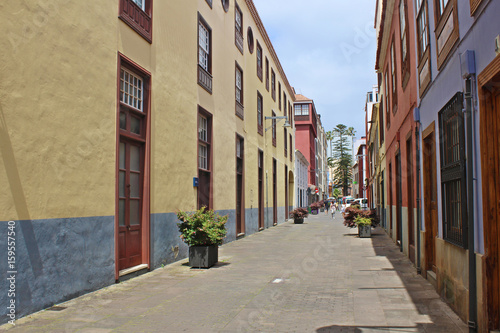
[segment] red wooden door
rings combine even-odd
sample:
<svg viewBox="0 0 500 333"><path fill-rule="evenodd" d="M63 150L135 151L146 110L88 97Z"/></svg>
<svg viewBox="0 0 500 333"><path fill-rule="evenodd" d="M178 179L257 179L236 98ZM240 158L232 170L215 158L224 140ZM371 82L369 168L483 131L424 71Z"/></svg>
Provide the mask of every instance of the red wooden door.
<svg viewBox="0 0 500 333"><path fill-rule="evenodd" d="M263 152L259 150L258 171L258 209L259 213L258 216L258 220L259 230L265 229L264 228L264 196L263 175L264 174L263 167Z"/></svg>
<svg viewBox="0 0 500 333"><path fill-rule="evenodd" d="M500 218L500 108L500 63L497 66L497 74L482 88L480 129L481 147L482 183L483 201L483 212L485 247L485 251L486 255L484 272L485 278L483 289L486 293L488 324L488 329L497 331L500 327L500 228L499 224Z"/></svg>
<svg viewBox="0 0 500 333"><path fill-rule="evenodd" d="M123 138L120 140L119 155L119 181L118 236L119 258L119 270L121 270L141 264L142 258L141 226L142 222L142 198L144 158L144 144Z"/></svg>
<svg viewBox="0 0 500 333"><path fill-rule="evenodd" d="M275 159L273 159L273 225L277 225L278 222L277 217L277 163Z"/></svg>
<svg viewBox="0 0 500 333"><path fill-rule="evenodd" d="M436 161L435 138L434 130L424 137L423 156L423 160L424 170L423 174L424 186L424 207L425 229L425 254L426 262L425 269L436 272L436 262L435 258L436 254L435 245L435 241L438 231L437 193Z"/></svg>

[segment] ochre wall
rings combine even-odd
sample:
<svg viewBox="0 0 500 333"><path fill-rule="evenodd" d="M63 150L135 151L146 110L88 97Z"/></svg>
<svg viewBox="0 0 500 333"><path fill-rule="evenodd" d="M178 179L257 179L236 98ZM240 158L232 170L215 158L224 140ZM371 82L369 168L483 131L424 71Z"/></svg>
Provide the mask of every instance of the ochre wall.
<svg viewBox="0 0 500 333"><path fill-rule="evenodd" d="M245 169L246 207L255 206L257 201L257 148L265 151L265 168L272 184L272 157L277 158L278 206L285 206L284 165L294 172L294 162L284 157L283 120L277 122L277 147L272 147L271 128L262 136L257 133L257 90L263 95L264 116L270 116L273 109L277 116L288 115L288 110L280 110L265 87L265 65L263 82L256 75L256 51L249 53L246 33L248 25L252 27L256 46L258 40L276 75L276 92L279 81L286 92L288 102L293 102L292 90L285 83L244 0L237 2L243 13L244 41L244 55L240 53L234 42L234 1L225 13L219 0L210 8L205 0L174 2L155 1L153 11L153 43L149 44L118 17L118 1L99 3L98 10L89 10L89 4L55 0L45 3L8 2L1 5L0 26L9 36L1 40L0 125L2 164L0 170L0 213L0 220L98 216L111 216L115 214L117 75L118 52L151 73L151 214L196 209L198 192L192 185L192 179L197 176L197 110L198 104L213 114L213 182L214 210L235 209L235 133L245 138ZM208 93L197 83L198 11L212 28L212 53L213 95ZM245 117L243 121L235 115L235 60L243 68ZM271 120L264 120L264 128L271 126ZM13 13L18 19L2 17ZM286 132L295 134L290 128ZM294 150L288 147L289 154Z"/></svg>
<svg viewBox="0 0 500 333"><path fill-rule="evenodd" d="M0 134L1 141L0 186L0 220L38 219L66 217L107 216L114 214L115 196L115 128L116 104L116 34L118 22L116 1L94 3L54 0L50 1L19 1L3 2L0 6L0 27L4 34L0 41ZM89 14L89 6L98 8Z"/></svg>

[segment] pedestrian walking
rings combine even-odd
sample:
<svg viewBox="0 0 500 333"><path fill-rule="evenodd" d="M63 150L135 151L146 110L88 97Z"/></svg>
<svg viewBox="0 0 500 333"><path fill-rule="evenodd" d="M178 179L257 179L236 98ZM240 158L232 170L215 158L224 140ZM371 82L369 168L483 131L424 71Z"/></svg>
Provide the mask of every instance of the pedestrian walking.
<svg viewBox="0 0 500 333"><path fill-rule="evenodd" d="M331 205L329 201L326 201L325 204L325 209L326 207L325 211L327 215L329 211Z"/></svg>
<svg viewBox="0 0 500 333"><path fill-rule="evenodd" d="M336 211L335 206L336 205L332 204L330 210L330 211L332 218L334 218L335 212Z"/></svg>
<svg viewBox="0 0 500 333"><path fill-rule="evenodd" d="M342 204L341 208L341 212L343 216L344 214L346 209L346 205L344 204Z"/></svg>

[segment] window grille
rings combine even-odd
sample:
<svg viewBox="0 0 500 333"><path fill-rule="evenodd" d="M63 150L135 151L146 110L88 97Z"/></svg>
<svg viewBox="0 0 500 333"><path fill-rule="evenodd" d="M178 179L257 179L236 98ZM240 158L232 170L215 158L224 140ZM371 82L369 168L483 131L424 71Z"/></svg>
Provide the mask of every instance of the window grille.
<svg viewBox="0 0 500 333"><path fill-rule="evenodd" d="M442 204L444 239L449 242L467 249L467 212L465 168L465 138L464 119L462 110L463 106L463 95L460 91L451 99L439 113L441 172Z"/></svg>

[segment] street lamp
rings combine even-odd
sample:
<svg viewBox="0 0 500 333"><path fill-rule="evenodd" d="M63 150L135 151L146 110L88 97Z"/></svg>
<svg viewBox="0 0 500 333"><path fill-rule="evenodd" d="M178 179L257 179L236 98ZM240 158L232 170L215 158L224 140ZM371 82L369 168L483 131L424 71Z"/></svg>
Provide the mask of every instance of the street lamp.
<svg viewBox="0 0 500 333"><path fill-rule="evenodd" d="M288 120L288 117L286 116L273 116L271 117L267 116L266 115L265 120L278 120L285 119L285 123L284 123L283 127L288 128L286 127L291 127L291 125ZM274 125L272 125L265 129L266 132Z"/></svg>

